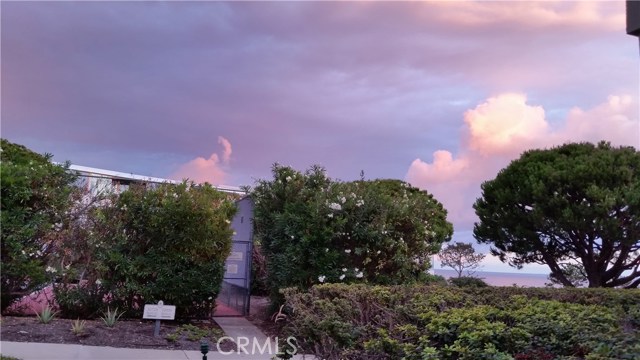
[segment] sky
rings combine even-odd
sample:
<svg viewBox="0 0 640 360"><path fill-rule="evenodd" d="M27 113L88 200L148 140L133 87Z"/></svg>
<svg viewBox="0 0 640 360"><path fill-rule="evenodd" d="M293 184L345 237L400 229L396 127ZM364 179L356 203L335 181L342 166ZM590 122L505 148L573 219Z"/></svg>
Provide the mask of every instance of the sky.
<svg viewBox="0 0 640 360"><path fill-rule="evenodd" d="M252 185L258 179L269 178L273 162L303 170L316 163L324 166L331 177L343 180L357 180L362 170L367 178L392 178L405 180L434 194L446 207L455 230L454 241L475 243L471 231L476 218L471 205L481 194L479 186L527 149L548 147L575 141L606 141L640 148L639 94L640 62L638 39L626 34L624 1L561 1L309 2L1 2L1 137L39 151L53 154L56 161L163 178L188 179L228 185ZM484 261L484 271L515 271L489 255ZM527 266L524 272L549 272L545 266ZM475 245L479 251L488 252L488 246Z"/></svg>

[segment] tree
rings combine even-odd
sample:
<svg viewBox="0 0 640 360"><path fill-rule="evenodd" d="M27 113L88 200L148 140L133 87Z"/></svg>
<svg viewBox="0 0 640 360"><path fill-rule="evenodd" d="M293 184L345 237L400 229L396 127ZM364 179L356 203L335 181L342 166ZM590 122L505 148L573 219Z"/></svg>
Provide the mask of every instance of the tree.
<svg viewBox="0 0 640 360"><path fill-rule="evenodd" d="M0 265L1 281L1 306L2 310L8 307L14 300L39 288L51 279L46 271L53 249L53 234L63 228L65 215L71 204L71 195L75 176L68 173L66 166L56 165L50 162L51 155L40 155L23 146L1 139L0 174L2 179L1 194L1 260Z"/></svg>
<svg viewBox="0 0 640 360"><path fill-rule="evenodd" d="M457 242L448 245L440 252L439 256L442 266L453 268L456 272L459 279L463 273L466 269L469 276L473 275L474 271L478 267L485 256L484 254L476 253L472 245L467 243Z"/></svg>
<svg viewBox="0 0 640 360"><path fill-rule="evenodd" d="M268 285L273 303L277 303L282 299L279 290L286 287L296 287L306 289L316 284L331 282L366 282L378 284L398 284L421 280L431 266L429 257L439 251L442 243L449 240L453 231L452 225L446 219L446 210L433 196L400 180L383 180L343 182L328 178L323 168L315 166L303 173L276 164L273 168L273 180L259 180L251 195L255 202L254 218L255 236L261 243L266 260Z"/></svg>
<svg viewBox="0 0 640 360"><path fill-rule="evenodd" d="M561 264L562 270L562 274L576 287L581 287L585 286L588 282L587 277L582 266L578 264L568 263L566 264ZM551 282L546 284L547 286L562 285L562 281L552 272L547 279Z"/></svg>
<svg viewBox="0 0 640 360"><path fill-rule="evenodd" d="M579 263L583 268L590 287L639 287L640 280L640 153L632 147L612 147L609 143L601 142L596 145L588 143L573 143L545 150L530 150L499 172L495 179L482 184L482 197L475 202L474 207L480 221L474 225L474 237L481 243L493 244L492 253L511 265L519 268L528 263L546 264L550 268L552 276L565 286L576 286L564 272L567 263Z"/></svg>

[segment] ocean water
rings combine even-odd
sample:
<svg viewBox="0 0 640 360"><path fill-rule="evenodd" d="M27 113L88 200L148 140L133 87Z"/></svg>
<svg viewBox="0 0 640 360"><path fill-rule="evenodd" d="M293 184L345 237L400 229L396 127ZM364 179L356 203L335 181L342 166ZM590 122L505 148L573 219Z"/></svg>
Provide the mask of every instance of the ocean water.
<svg viewBox="0 0 640 360"><path fill-rule="evenodd" d="M480 278L490 285L495 286L510 286L514 285L528 287L545 287L545 283L549 282L546 274L522 273L516 272L510 273L502 272L498 272L476 271L472 276ZM458 276L456 272L452 270L442 269L435 269L434 271L436 275L440 275L446 278Z"/></svg>

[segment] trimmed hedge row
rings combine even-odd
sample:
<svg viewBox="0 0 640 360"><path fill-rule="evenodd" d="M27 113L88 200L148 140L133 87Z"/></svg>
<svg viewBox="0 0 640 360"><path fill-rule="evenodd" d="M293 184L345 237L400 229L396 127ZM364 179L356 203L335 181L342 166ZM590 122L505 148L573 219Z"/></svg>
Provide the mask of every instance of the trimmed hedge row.
<svg viewBox="0 0 640 360"><path fill-rule="evenodd" d="M285 336L296 336L300 352L313 354L324 359L501 359L525 360L534 359L640 359L640 290L519 288L515 287L463 288L436 286L378 286L329 284L312 287L307 293L292 288L284 290L289 316L283 331Z"/></svg>

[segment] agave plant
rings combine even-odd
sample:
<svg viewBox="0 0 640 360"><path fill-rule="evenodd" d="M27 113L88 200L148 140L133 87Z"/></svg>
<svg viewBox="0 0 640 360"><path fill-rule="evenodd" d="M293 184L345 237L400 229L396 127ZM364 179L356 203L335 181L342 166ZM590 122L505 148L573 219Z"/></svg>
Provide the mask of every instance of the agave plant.
<svg viewBox="0 0 640 360"><path fill-rule="evenodd" d="M44 324L48 324L50 321L54 319L58 312L53 310L49 305L47 305L39 312L35 312L40 322Z"/></svg>
<svg viewBox="0 0 640 360"><path fill-rule="evenodd" d="M73 333L78 336L83 334L84 333L86 321L84 320L77 319L72 323L72 327L71 329L72 333Z"/></svg>
<svg viewBox="0 0 640 360"><path fill-rule="evenodd" d="M103 312L104 317L103 315L101 318L107 327L114 327L119 318L124 314L124 312L118 313L118 308L116 308L113 312L108 308L106 312Z"/></svg>

